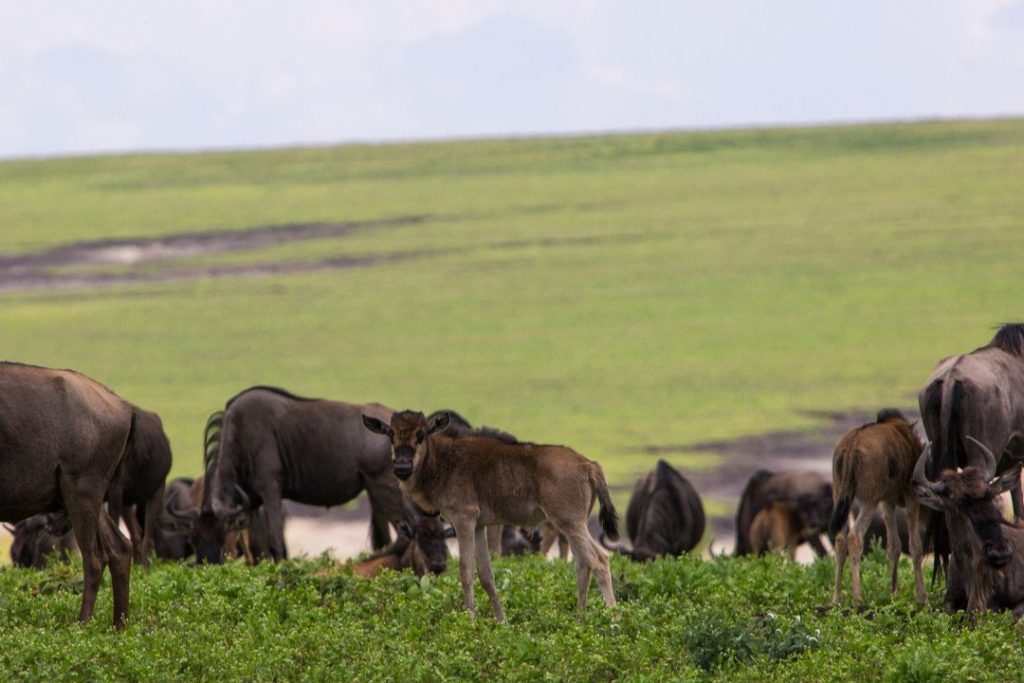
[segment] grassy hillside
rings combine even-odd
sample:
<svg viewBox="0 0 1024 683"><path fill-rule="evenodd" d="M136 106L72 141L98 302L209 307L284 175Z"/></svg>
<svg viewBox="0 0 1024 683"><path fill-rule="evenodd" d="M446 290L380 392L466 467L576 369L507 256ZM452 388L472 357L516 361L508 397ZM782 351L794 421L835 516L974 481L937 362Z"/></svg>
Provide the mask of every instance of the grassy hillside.
<svg viewBox="0 0 1024 683"><path fill-rule="evenodd" d="M197 472L204 418L238 390L255 383L279 384L299 393L427 410L452 406L475 422L498 426L533 440L566 443L603 463L613 482L627 483L656 459L646 449L814 424L805 411L914 405L916 391L938 358L984 344L998 322L1021 319L1019 266L1024 255L1024 120L369 146L210 154L81 158L0 163L0 252L7 257L31 255L74 242L230 231L250 237L254 227L311 223L352 224L342 234L133 263L53 263L34 272L61 280L62 289L23 289L0 283L0 347L3 358L82 370L163 416L176 453L175 475ZM68 285L74 276L111 278L112 284ZM682 451L671 460L687 468L708 464Z"/></svg>

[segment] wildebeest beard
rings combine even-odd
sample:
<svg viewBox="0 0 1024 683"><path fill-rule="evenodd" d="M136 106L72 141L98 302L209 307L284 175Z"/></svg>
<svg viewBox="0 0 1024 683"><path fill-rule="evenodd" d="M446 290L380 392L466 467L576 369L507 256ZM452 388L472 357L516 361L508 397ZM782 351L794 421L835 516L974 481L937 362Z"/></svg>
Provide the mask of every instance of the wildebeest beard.
<svg viewBox="0 0 1024 683"><path fill-rule="evenodd" d="M1002 531L1002 517L997 507L990 500L968 503L965 510L966 515L970 524L981 541L987 563L994 567L1001 567L1006 565L1012 557L1013 553Z"/></svg>

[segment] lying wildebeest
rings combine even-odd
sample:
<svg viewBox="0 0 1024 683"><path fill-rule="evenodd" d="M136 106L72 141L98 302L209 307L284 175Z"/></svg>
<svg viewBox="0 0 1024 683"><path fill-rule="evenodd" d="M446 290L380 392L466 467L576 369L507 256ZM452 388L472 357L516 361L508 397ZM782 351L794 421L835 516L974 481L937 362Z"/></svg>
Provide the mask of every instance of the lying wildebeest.
<svg viewBox="0 0 1024 683"><path fill-rule="evenodd" d="M860 564L863 548L863 538L875 510L880 506L886 524L887 536L886 548L891 570L891 591L895 594L900 553L899 540L895 520L895 507L906 507L910 538L910 547L914 571L917 601L923 605L927 602L922 573L921 509L914 495L912 475L923 448L911 426L897 409L882 409L874 422L852 430L841 439L833 454L833 484L835 507L829 527L836 551L836 574L833 604L840 605L843 567L849 552L853 599L855 604L861 604ZM849 524L851 508L855 500L861 505L851 530Z"/></svg>
<svg viewBox="0 0 1024 683"><path fill-rule="evenodd" d="M701 498L689 481L664 460L659 460L653 469L636 482L626 513L626 525L632 548L604 546L627 555L635 561L646 561L662 555L678 556L693 549L700 542L705 530L706 520Z"/></svg>
<svg viewBox="0 0 1024 683"><path fill-rule="evenodd" d="M487 543L491 553L500 556L519 555L540 552L543 543L537 534L512 525L495 525L487 529ZM426 417L427 422L431 423L445 413L448 417L448 423L442 433L446 436L453 438L472 436L492 438L506 444L519 444L518 438L505 431L485 426L475 428L462 415L452 410L447 409L435 411ZM560 553L564 546L567 555L567 543L563 537L556 532L543 551L544 555L556 539L559 541Z"/></svg>
<svg viewBox="0 0 1024 683"><path fill-rule="evenodd" d="M760 556L770 552L784 552L793 560L797 547L812 537L820 534L820 530L809 521L804 509L792 501L775 501L758 511L749 528L749 539L752 553Z"/></svg>
<svg viewBox="0 0 1024 683"><path fill-rule="evenodd" d="M949 568L945 609L951 613L964 607L971 616L986 609L999 610L1011 609L1016 622L1024 613L1024 528L1006 521L994 498L1020 484L1021 464L1024 459L1024 440L1019 433L1013 433L1009 439L1003 452L1003 461L1016 463L999 475L990 478L989 472L996 469L996 457L983 445L975 441L982 453L983 465L967 467L960 471L944 470L935 482L929 481L926 472L930 448L921 456L913 475L916 493L921 503L943 513L949 530L952 552Z"/></svg>
<svg viewBox="0 0 1024 683"><path fill-rule="evenodd" d="M365 489L371 502L371 546L377 550L390 544L389 522L405 521L415 525L415 515L403 499L390 467L389 441L362 428L361 414L387 418L393 411L379 404L358 405L319 399L301 398L278 388L254 386L231 398L225 407L218 452L207 475L207 483L200 514L196 519L196 529L216 541L208 546L214 551L222 547L229 525L244 526L243 514L262 505L266 512L269 556L275 561L285 558L282 498L320 507L346 503ZM197 546L198 560L218 561L217 552L206 554Z"/></svg>
<svg viewBox="0 0 1024 683"><path fill-rule="evenodd" d="M933 459L926 476L934 480L945 469L989 466L979 447L974 447L966 441L967 434L976 439L991 452L999 452L1012 432L1024 424L1024 323L1002 325L987 345L966 354L948 357L939 362L927 380L918 397L924 430L932 447ZM929 526L931 539L934 544L937 570L949 553L945 529L941 517ZM1011 491L1014 517L1019 520L1024 516L1024 502L1018 487ZM990 477L1010 465L996 463L996 468L986 472Z"/></svg>
<svg viewBox="0 0 1024 683"><path fill-rule="evenodd" d="M821 539L821 534L825 533L833 511L833 500L832 485L828 478L816 472L808 471L796 471L777 473L759 469L750 479L742 492L736 515L736 538L734 553L737 557L755 552L750 539L750 529L754 519L762 509L774 502L783 502L799 513L805 524L803 536L805 542L809 543L819 557L828 553Z"/></svg>
<svg viewBox="0 0 1024 683"><path fill-rule="evenodd" d="M5 362L0 364L0 503L0 521L15 522L38 513L64 510L68 515L83 558L84 582L79 620L84 622L91 618L105 562L110 566L113 590L113 624L122 629L128 617L131 547L103 506L104 497L132 440L134 417L131 406L106 387L77 372Z"/></svg>
<svg viewBox="0 0 1024 683"><path fill-rule="evenodd" d="M509 444L487 437L450 438L439 433L448 423L447 415L438 416L430 424L421 412L407 411L393 413L389 424L372 415L362 415L367 430L390 437L393 470L404 493L426 512L440 512L455 528L460 554L460 577L468 611L475 616L475 602L472 584L475 561L481 582L490 599L496 620L506 620L496 591L486 539L486 527L497 524L535 527L547 518L568 539L575 558L578 589L578 608L585 608L591 573L595 573L603 598L607 605L615 605L608 557L587 530L587 519L596 499L600 502L600 520L605 533L614 540L618 536L616 515L600 465L566 447L523 443Z"/></svg>
<svg viewBox="0 0 1024 683"><path fill-rule="evenodd" d="M108 493L108 506L115 523L123 518L133 545L135 562L145 567L149 566L149 556L153 547L157 526L163 505L165 479L171 467L171 449L159 416L155 413L133 406L135 413L135 430L132 446L127 452Z"/></svg>
<svg viewBox="0 0 1024 683"><path fill-rule="evenodd" d="M398 538L389 547L375 553L364 560L349 565L354 575L366 578L373 578L386 568L395 571L410 569L419 577L428 573L441 574L446 570L448 553L446 540L449 536L448 530L438 516L420 518L414 528L403 522L399 522L396 527Z"/></svg>
<svg viewBox="0 0 1024 683"><path fill-rule="evenodd" d="M14 526L4 525L13 537L10 553L12 564L19 567L41 569L45 567L49 556L56 552L62 561L67 561L69 553L77 549L67 515L62 512L37 514L17 522Z"/></svg>

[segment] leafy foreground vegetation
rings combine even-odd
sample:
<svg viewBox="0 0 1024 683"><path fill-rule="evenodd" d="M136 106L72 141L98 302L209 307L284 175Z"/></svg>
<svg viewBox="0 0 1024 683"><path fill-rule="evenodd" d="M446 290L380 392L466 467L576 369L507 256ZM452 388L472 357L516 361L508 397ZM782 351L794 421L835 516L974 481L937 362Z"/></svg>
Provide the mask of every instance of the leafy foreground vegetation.
<svg viewBox="0 0 1024 683"><path fill-rule="evenodd" d="M337 573L325 578L313 574L329 560L293 560L279 565L203 567L158 563L148 573L135 569L132 586L132 619L126 632L116 633L110 629L109 583L101 592L96 620L83 627L76 623L80 566L54 566L42 572L6 568L0 572L0 663L4 680L219 680L613 680L984 680L1003 681L1018 678L1024 667L1018 632L1007 614L984 615L973 627L941 612L941 590L931 590L931 609L919 610L912 601L909 565L901 566L902 589L894 600L887 594L884 555L876 549L864 564L865 591L873 606L863 613L828 609L834 565L830 558L803 567L780 559L682 558L635 565L616 557L613 568L620 605L608 611L592 591L592 607L579 618L573 608L573 568L566 562L514 558L497 561L497 579L510 624L500 627L485 613L473 623L461 609L461 592L454 563L439 579L392 573L372 582Z"/></svg>

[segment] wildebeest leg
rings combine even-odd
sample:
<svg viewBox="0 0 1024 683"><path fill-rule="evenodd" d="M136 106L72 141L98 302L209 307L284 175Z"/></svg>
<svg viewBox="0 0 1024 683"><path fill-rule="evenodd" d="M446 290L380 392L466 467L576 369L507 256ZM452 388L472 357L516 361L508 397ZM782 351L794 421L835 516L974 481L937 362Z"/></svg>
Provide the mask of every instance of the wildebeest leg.
<svg viewBox="0 0 1024 683"><path fill-rule="evenodd" d="M598 568L599 558L595 551L595 545L584 524L575 523L555 522L556 528L567 537L574 556L577 579L578 597L577 608L582 611L586 606L592 570ZM614 596L612 596L612 604L614 604Z"/></svg>
<svg viewBox="0 0 1024 683"><path fill-rule="evenodd" d="M591 538L591 544L597 563L593 569L596 579L604 601L607 606L614 606L616 603L611 580L610 563L609 556L599 544Z"/></svg>
<svg viewBox="0 0 1024 683"><path fill-rule="evenodd" d="M63 474L60 478L60 487L66 510L70 518L83 560L83 590L79 621L84 623L92 618L103 569L105 563L99 541L99 514L102 509L102 498L107 484L101 480L78 480L74 482L68 481Z"/></svg>
<svg viewBox="0 0 1024 683"><path fill-rule="evenodd" d="M486 543L490 553L498 557L502 556L502 546L501 542L503 525L492 525L487 527L486 528Z"/></svg>
<svg viewBox="0 0 1024 683"><path fill-rule="evenodd" d="M1013 617L1015 623L1019 621L1024 614L1024 601L1016 605L1013 609Z"/></svg>
<svg viewBox="0 0 1024 683"><path fill-rule="evenodd" d="M475 535L477 570L481 583L490 599L495 619L500 623L505 622L505 617L496 591L490 557L490 550L487 536L491 528L497 528L499 532L499 550L500 548L500 536L501 526L476 528Z"/></svg>
<svg viewBox="0 0 1024 683"><path fill-rule="evenodd" d="M284 536L284 524L282 500L280 492L276 488L265 496L261 496L265 513L268 549L272 561L276 563L287 558L286 546Z"/></svg>
<svg viewBox="0 0 1024 683"><path fill-rule="evenodd" d="M815 533L806 540L812 548L817 557L825 557L828 553L828 552L821 540L821 534Z"/></svg>
<svg viewBox="0 0 1024 683"><path fill-rule="evenodd" d="M470 517L450 520L456 532L459 550L459 574L464 593L466 609L474 619L476 615L473 587L474 564L476 551L475 544L476 529L475 520Z"/></svg>
<svg viewBox="0 0 1024 683"><path fill-rule="evenodd" d="M835 536L835 542L834 542L836 566L833 605L837 606L841 604L841 596L842 580L846 558L848 553L849 522L846 520Z"/></svg>
<svg viewBox="0 0 1024 683"><path fill-rule="evenodd" d="M116 628L120 629L124 627L129 613L129 582L133 548L130 542L119 530L115 522L106 511L101 510L99 521L99 539L109 563L114 597L113 602L113 623Z"/></svg>
<svg viewBox="0 0 1024 683"><path fill-rule="evenodd" d="M130 541L132 545L133 558L136 563L148 568L148 558L144 559L143 552L144 533L136 514L138 506L129 506L123 510L122 518L128 531Z"/></svg>
<svg viewBox="0 0 1024 683"><path fill-rule="evenodd" d="M927 605L928 597L924 587L924 583L922 566L923 560L923 542L922 538L923 508L913 501L909 501L906 507L909 539L909 547L913 565L916 597L918 604Z"/></svg>
<svg viewBox="0 0 1024 683"><path fill-rule="evenodd" d="M901 551L900 544L896 522L896 515L895 504L891 502L884 502L881 507L881 511L886 530L886 549L891 573L890 592L896 593L898 585L898 568Z"/></svg>
<svg viewBox="0 0 1024 683"><path fill-rule="evenodd" d="M408 518L403 508L403 503L400 490L394 483L395 479L391 468L387 467L385 471L373 478L365 478L364 483L371 506L371 547L375 550L383 549L391 543L390 523L402 520L413 524L414 520Z"/></svg>
<svg viewBox="0 0 1024 683"><path fill-rule="evenodd" d="M144 504L144 518L142 534L143 539L140 564L144 567L148 568L155 541L156 529L162 509L165 487L162 483Z"/></svg>
<svg viewBox="0 0 1024 683"><path fill-rule="evenodd" d="M866 531L869 526L877 505L862 504L860 509L854 520L854 524L848 536L848 547L851 571L851 590L854 606L863 604L861 586L860 567L863 551L863 544Z"/></svg>

